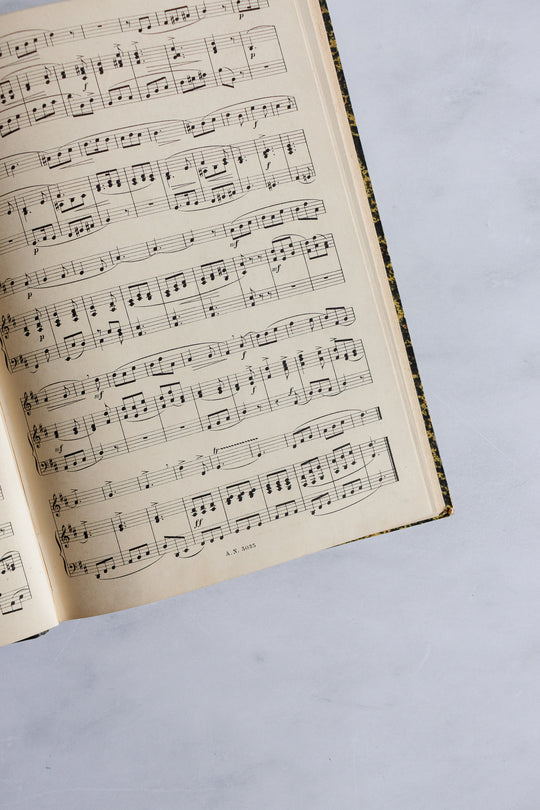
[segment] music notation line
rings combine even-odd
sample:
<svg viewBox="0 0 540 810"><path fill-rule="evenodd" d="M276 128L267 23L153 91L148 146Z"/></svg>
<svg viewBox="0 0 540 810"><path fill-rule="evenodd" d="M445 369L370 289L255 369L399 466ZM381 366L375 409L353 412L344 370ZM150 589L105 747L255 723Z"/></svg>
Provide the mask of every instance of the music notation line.
<svg viewBox="0 0 540 810"><path fill-rule="evenodd" d="M99 579L118 568L145 566L149 561L171 553L186 557L202 551L205 547L230 536L304 513L309 513L313 516L324 515L352 506L369 497L382 488L399 480L391 455L388 439L384 438L354 446L346 445L320 456L247 478L241 481L161 504L152 504L147 508L124 514L120 513L110 520L63 527L55 535L67 573L71 576L93 574ZM101 535L109 536L118 550L105 555L72 561L67 557L70 550ZM139 536L135 545L123 550L120 541L126 531L145 524L150 532L147 543ZM169 518L183 515L183 533L172 536L161 531L161 525ZM239 514L231 507L249 503L248 513ZM374 462L386 458L389 468ZM207 515L213 524L202 529ZM279 502L271 501L277 497Z"/></svg>
<svg viewBox="0 0 540 810"><path fill-rule="evenodd" d="M0 78L0 101L4 105L0 122L0 137L6 138L25 128L68 117L88 117L100 110L176 95L182 95L216 87L235 88L237 84L287 72L275 26L261 26L250 30L187 42L171 40L166 44L149 47L120 50L102 57L80 57L76 62L60 65L35 65ZM117 80L112 86L105 83L110 73L115 73ZM240 63L232 65L222 61L229 55Z"/></svg>
<svg viewBox="0 0 540 810"><path fill-rule="evenodd" d="M163 33L192 25L203 20L225 15L238 15L240 19L249 12L268 8L270 0L205 0L205 2L184 4L159 11L140 12L139 14L53 30L30 30L20 34L6 34L0 40L0 59L14 58L25 61L37 55L40 49L106 36L135 32L141 34Z"/></svg>
<svg viewBox="0 0 540 810"><path fill-rule="evenodd" d="M140 307L134 323L128 310L137 308L128 302L134 298L124 298L120 287L114 309L122 303L128 320L124 323L118 319L108 321L108 327L94 329L90 320L97 311L91 297L74 298L72 304L77 320L84 316L90 327L89 334L80 330L57 340L53 325L61 326L60 318L53 307L43 307L26 316L3 316L0 331L0 340L10 371L14 373L26 369L38 369L40 365L61 360L68 361L79 358L84 353L163 331L216 317L321 290L344 283L343 269L339 269L316 274L306 270L306 277L290 282L279 284L272 278L272 285L264 288L243 288L241 278L234 282L227 283L226 288L235 283L241 292L217 299L217 290L197 294L183 300L166 303L166 298L160 302L165 314L145 319L140 312L154 307ZM46 316L55 342L38 350L11 355L7 345L10 329L14 326L18 331L17 320L21 317L25 338L30 336L29 324L33 325L40 335L43 331ZM140 288L144 283L134 285Z"/></svg>
<svg viewBox="0 0 540 810"><path fill-rule="evenodd" d="M326 213L324 202L320 200L301 200L264 207L240 216L234 220L217 225L111 249L76 260L47 267L13 278L9 277L0 282L0 298L41 287L46 288L65 285L100 275L123 263L132 263L147 260L157 255L183 251L197 245L228 238L232 239L232 246L237 246L240 240L249 236L257 230L268 230L295 221L314 221Z"/></svg>
<svg viewBox="0 0 540 810"><path fill-rule="evenodd" d="M93 175L60 184L33 186L0 197L0 216L15 217L21 223L22 230L3 237L0 241L0 253L7 253L27 246L44 247L82 238L115 223L167 211L198 210L227 203L249 192L265 188L270 191L279 185L295 182L310 183L315 174L304 132L300 130L231 145L207 147L181 152L163 160L148 161L127 167L104 170ZM161 186L159 193L149 198L143 195L155 183ZM36 210L41 220L27 222ZM298 152L300 160L294 160Z"/></svg>
<svg viewBox="0 0 540 810"><path fill-rule="evenodd" d="M17 613L23 609L23 602L30 600L32 596L26 576L25 569L18 551L11 551L0 555L0 614L5 615Z"/></svg>
<svg viewBox="0 0 540 810"><path fill-rule="evenodd" d="M141 47L134 41L128 49L118 48L104 55L92 56L79 56L73 61L65 63L52 63L35 64L29 67L17 68L9 73L4 73L0 83L0 100L7 112L19 103L18 99L30 102L37 95L41 101L43 94L36 89L53 83L60 89L61 83L76 79L83 86L91 84L92 74L96 79L110 73L126 77L125 70L137 78L137 68L157 75L164 69L171 71L171 56L176 69L185 64L191 65L206 57L230 50L248 51L251 61L256 61L256 48L266 42L279 42L275 26L268 25L231 33L185 41L168 37L166 43ZM17 86L13 86L11 79L17 80Z"/></svg>
<svg viewBox="0 0 540 810"><path fill-rule="evenodd" d="M0 613L4 616L17 613L23 609L23 602L28 601L32 598L31 591L27 585L13 591L9 591L4 593L0 593Z"/></svg>
<svg viewBox="0 0 540 810"><path fill-rule="evenodd" d="M122 344L126 341L203 320L255 307L321 290L344 283L344 271L340 270L313 276L293 283L275 284L271 287L252 290L247 297L242 293L222 299L219 304L205 302L203 294L201 303L197 302L183 309L181 316L176 312L155 317L143 322L139 321L134 327L116 321L108 329L98 332L97 337L92 333L86 335L81 332L67 337L64 341L38 350L12 356L8 354L0 332L0 338L10 371L15 372L26 369L36 370L43 364L53 362L60 359L69 360L80 357L84 352L115 344Z"/></svg>
<svg viewBox="0 0 540 810"><path fill-rule="evenodd" d="M104 460L132 453L149 447L153 447L195 434L212 430L221 430L237 425L246 420L292 407L305 405L321 398L338 396L348 390L353 390L372 383L371 372L360 372L354 374L340 375L338 381L333 383L327 378L309 381L300 393L292 387L271 396L248 403L242 402L235 410L234 415L227 407L208 415L204 421L200 415L184 423L167 427L160 423L160 427L128 438L123 432L113 441L94 445L92 439L87 446L63 454L63 444L55 447L58 457L40 458L34 448L37 471L41 475L49 475L60 471L75 472L95 465Z"/></svg>
<svg viewBox="0 0 540 810"><path fill-rule="evenodd" d="M121 300L129 310L138 307L152 308L162 306L170 301L187 300L205 292L204 288L210 284L212 293L240 282L252 268L264 267L278 271L287 261L301 256L306 264L320 258L325 258L336 248L332 233L304 239L293 239L290 234L272 240L272 248L227 259L220 259L173 273L168 273L145 280L109 288L90 295L69 299L22 313L2 315L1 332L5 338L23 331L27 338L31 327L41 336L43 322L54 320L58 329L66 319L74 324L81 322L81 313L88 308L94 318L102 307L113 314L118 310ZM177 296L190 287L195 291Z"/></svg>
<svg viewBox="0 0 540 810"><path fill-rule="evenodd" d="M73 489L68 493L54 493L49 503L54 519L62 512L73 510L97 503L106 502L132 494L141 493L195 476L204 477L212 472L248 466L260 458L286 449L293 450L320 439L329 441L345 435L351 430L382 420L380 407L365 410L345 411L319 417L301 425L292 431L263 439L253 438L231 445L215 448L210 455L166 466L153 471L144 471L140 475L115 482L107 481L101 486L83 490Z"/></svg>
<svg viewBox="0 0 540 810"><path fill-rule="evenodd" d="M310 459L246 478L223 486L219 486L185 497L176 498L162 503L152 503L153 522L157 523L185 511L196 518L215 510L216 505L222 500L228 506L234 501L242 502L246 498L254 499L255 489L271 494L273 488L281 492L292 491L294 479L298 479L301 489L307 490L311 487L329 486L330 481L334 486L333 494L337 494L335 485L341 480L360 470L368 473L368 468L378 456L388 452L387 437L356 444L347 443L324 454L318 454ZM77 542L85 542L93 538L138 527L147 523L149 518L148 506L136 510L115 512L114 516L92 521L63 524L59 527L61 542L65 548ZM194 505L186 507L186 500Z"/></svg>
<svg viewBox="0 0 540 810"><path fill-rule="evenodd" d="M316 313L291 316L256 332L251 332L222 341L194 344L167 350L135 360L114 370L94 376L89 375L83 380L70 380L51 384L36 392L25 392L20 400L24 413L28 416L36 410L46 408L49 412L80 401L88 396L100 396L108 389L118 389L142 379L173 376L177 368L201 368L212 365L240 353L244 355L249 351L275 345L292 338L340 326L349 326L355 322L355 311L349 307L334 307L326 309L324 314Z"/></svg>
<svg viewBox="0 0 540 810"><path fill-rule="evenodd" d="M340 360L353 362L366 361L363 343L360 339L333 339L333 347L319 348L310 352L301 351L291 357L281 357L278 361L267 362L262 366L249 366L243 370L212 379L189 384L171 381L159 386L160 395L144 395L142 391L122 397L122 406L106 407L100 412L86 413L58 423L30 425L29 438L33 448L38 448L49 441L70 441L90 438L105 426L130 422L145 422L160 416L165 410L191 404L196 405L202 400L221 402L231 399L235 404L237 398L252 394L259 388L265 391L266 381L303 377L314 368L324 369L329 366L331 375L320 382L330 387L334 380L337 386L339 382L334 363ZM266 395L271 409L271 396Z"/></svg>
<svg viewBox="0 0 540 810"><path fill-rule="evenodd" d="M0 524L0 540L10 537L14 535L13 527L10 521L5 523Z"/></svg>
<svg viewBox="0 0 540 810"><path fill-rule="evenodd" d="M232 105L209 112L199 118L151 122L118 129L109 130L90 135L80 140L74 140L46 151L37 151L13 154L1 159L0 177L13 178L23 173L44 167L50 170L61 169L92 161L95 156L111 153L116 150L136 150L140 146L153 143L162 146L177 142L187 135L196 139L213 133L222 128L245 125L298 111L296 100L291 96L270 96Z"/></svg>

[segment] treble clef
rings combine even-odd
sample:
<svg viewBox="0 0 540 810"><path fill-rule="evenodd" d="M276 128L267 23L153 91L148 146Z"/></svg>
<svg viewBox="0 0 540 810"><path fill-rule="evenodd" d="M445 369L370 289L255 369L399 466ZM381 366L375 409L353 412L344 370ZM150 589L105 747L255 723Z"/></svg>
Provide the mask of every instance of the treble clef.
<svg viewBox="0 0 540 810"><path fill-rule="evenodd" d="M65 526L62 526L61 532L55 532L55 538L58 545L61 550L65 548L69 547L69 538Z"/></svg>
<svg viewBox="0 0 540 810"><path fill-rule="evenodd" d="M3 339L7 339L9 336L10 328L11 316L7 315L2 315L2 319L0 329L0 333Z"/></svg>
<svg viewBox="0 0 540 810"><path fill-rule="evenodd" d="M41 445L41 428L35 425L33 427L31 441L33 445L38 449Z"/></svg>
<svg viewBox="0 0 540 810"><path fill-rule="evenodd" d="M58 542L60 546L65 548L69 547L70 542L68 529L64 524L61 528L60 534L56 533L57 542Z"/></svg>
<svg viewBox="0 0 540 810"><path fill-rule="evenodd" d="M58 516L61 510L60 500L62 499L62 496L58 497L56 493L55 493L53 497L51 505L51 509L55 516Z"/></svg>
<svg viewBox="0 0 540 810"><path fill-rule="evenodd" d="M30 398L27 392L24 393L24 394L22 406L24 411L27 416L30 415L32 408L31 401L30 403Z"/></svg>

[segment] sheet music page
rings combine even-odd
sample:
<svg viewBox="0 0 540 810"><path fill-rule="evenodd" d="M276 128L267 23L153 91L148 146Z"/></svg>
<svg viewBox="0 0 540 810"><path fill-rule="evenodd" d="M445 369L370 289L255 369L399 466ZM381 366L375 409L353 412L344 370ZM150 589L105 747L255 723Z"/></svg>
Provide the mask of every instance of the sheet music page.
<svg viewBox="0 0 540 810"><path fill-rule="evenodd" d="M171 7L151 1L98 3L69 2L2 17L0 32L0 304L3 363L0 381L10 431L38 530L61 619L99 613L159 599L439 513L443 506L353 150L327 46L322 56L318 4L285 0L199 0Z"/></svg>
<svg viewBox="0 0 540 810"><path fill-rule="evenodd" d="M0 646L45 631L58 623L47 575L37 540L3 418L0 413L0 628Z"/></svg>

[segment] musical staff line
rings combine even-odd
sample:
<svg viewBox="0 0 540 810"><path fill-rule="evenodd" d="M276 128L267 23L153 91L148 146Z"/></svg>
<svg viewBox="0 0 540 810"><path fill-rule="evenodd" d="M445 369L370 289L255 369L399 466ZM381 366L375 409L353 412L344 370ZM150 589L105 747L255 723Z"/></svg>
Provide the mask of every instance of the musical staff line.
<svg viewBox="0 0 540 810"><path fill-rule="evenodd" d="M310 237L293 239L289 234L272 240L272 247L225 260L220 259L173 273L167 273L130 284L111 287L89 295L64 300L55 304L38 308L39 317L34 309L18 314L8 314L2 317L2 333L7 337L33 329L38 337L43 333L38 324L51 319L57 320L60 327L65 319L77 324L81 319L81 312L87 307L91 309L94 318L102 307L109 312L117 312L122 299L131 310L137 306L149 308L163 305L164 300L175 299L181 291L181 300L192 298L191 288L202 289L209 284L213 291L226 287L241 280L253 268L264 267L270 270L284 266L287 261L300 257L307 263L320 258L327 258L330 252L336 251L332 233ZM111 296L116 300L111 307Z"/></svg>
<svg viewBox="0 0 540 810"><path fill-rule="evenodd" d="M219 260L197 268L129 285L110 288L93 296L82 296L17 315L1 315L0 340L10 369L13 373L26 368L38 369L41 364L76 359L84 353L198 321L211 319L235 311L247 309L343 283L344 277L332 236L293 241L289 236L273 241L273 247L239 259ZM19 336L25 341L36 332L41 342L47 333L52 335L53 343L29 352L21 352ZM259 288L249 285L249 273L254 268L259 271L262 267L269 275L270 286ZM296 268L296 275L291 271L291 281L279 284L275 280L276 275L286 272L283 266L291 260ZM82 330L57 337L66 319L68 328L87 322L89 333ZM313 273L312 268L321 260L329 266L326 272ZM10 354L9 345L14 336L18 339L17 354ZM145 313L157 307L163 309L163 314L148 318ZM93 323L101 314L105 319L102 328ZM231 287L237 288L238 292L228 296ZM124 313L126 320L120 320L120 312ZM204 288L209 285L211 289L205 293Z"/></svg>
<svg viewBox="0 0 540 810"><path fill-rule="evenodd" d="M297 182L310 183L315 173L304 132L297 131L272 136L261 136L257 139L232 145L207 147L181 152L163 160L148 161L127 167L110 169L60 184L33 186L0 197L0 217L14 218L15 226L23 229L0 238L0 253L7 253L28 246L40 248L80 239L115 223L167 211L200 210L225 204L250 192L263 189L271 191L279 185ZM153 196L154 183L159 187L159 192Z"/></svg>
<svg viewBox="0 0 540 810"><path fill-rule="evenodd" d="M13 527L11 522L7 522L0 525L0 540L5 539L14 535Z"/></svg>
<svg viewBox="0 0 540 810"><path fill-rule="evenodd" d="M6 138L25 128L65 118L82 118L94 115L98 111L129 104L142 103L153 99L193 93L216 87L235 89L238 84L287 72L275 26L260 26L250 30L185 42L169 38L167 44L129 48L97 57L81 57L72 63L29 66L0 78L0 98L3 108L0 124L0 138Z"/></svg>
<svg viewBox="0 0 540 810"><path fill-rule="evenodd" d="M206 2L186 4L160 11L152 11L139 14L53 30L34 30L25 32L23 36L11 34L4 35L0 41L0 59L15 58L19 60L31 60L43 48L49 49L61 45L106 36L128 33L150 34L161 33L186 27L207 19L229 15L238 15L241 20L246 13L267 8L270 0L205 0Z"/></svg>
<svg viewBox="0 0 540 810"><path fill-rule="evenodd" d="M9 277L0 282L0 298L35 289L61 286L101 275L124 263L134 263L149 259L157 255L180 252L194 246L228 238L233 239L232 246L237 246L240 240L249 236L258 230L268 230L295 221L314 221L326 213L323 200L301 200L264 207L240 216L233 220L216 226L203 228L148 241L118 247L76 260L47 267L13 278Z"/></svg>
<svg viewBox="0 0 540 810"><path fill-rule="evenodd" d="M128 422L145 422L161 416L168 408L177 408L190 404L195 405L202 400L208 400L214 403L231 399L235 407L227 409L229 413L240 407L237 401L254 394L257 389L265 389L267 381L302 377L314 368L324 370L327 365L331 368L330 377L315 381L331 394L334 383L339 384L334 364L338 361L359 362L366 359L362 341L358 339L334 339L332 348L319 348L310 352L302 351L291 357L283 357L273 362L267 362L262 366L249 366L243 371L193 384L171 381L159 386L160 395L149 395L139 392L122 397L122 405L74 417L65 421L31 426L29 438L33 447L38 448L50 441L67 442L98 435L103 427ZM372 382L366 363L366 382ZM271 397L267 394L268 403L271 409ZM223 420L231 421L230 415Z"/></svg>
<svg viewBox="0 0 540 810"><path fill-rule="evenodd" d="M20 612L23 608L23 603L31 599L32 595L29 587L21 557L18 551L11 551L4 554L0 557L0 613L4 616Z"/></svg>
<svg viewBox="0 0 540 810"><path fill-rule="evenodd" d="M75 166L93 161L94 157L118 150L138 150L138 147L154 143L159 146L175 143L187 136L197 139L211 134L222 128L238 126L242 127L252 122L256 125L260 121L298 111L296 100L290 96L272 96L240 103L209 112L199 118L151 122L118 129L109 130L88 136L81 140L75 140L49 150L13 154L2 159L0 176L9 179L29 171L35 171L43 167L53 170Z"/></svg>
<svg viewBox="0 0 540 810"><path fill-rule="evenodd" d="M306 512L314 516L327 515L357 503L372 495L383 487L399 481L388 439L386 437L355 445L345 444L326 453L236 482L163 503L153 503L147 507L126 513L118 512L113 518L76 524L63 524L55 535L69 576L93 574L100 579L119 568L142 568L150 561L171 553L178 557L194 556L208 546L229 536L256 529L275 521L294 517ZM80 553L81 544L89 543L89 554L100 536L110 537L111 542L104 555L72 560L70 553L74 546L76 555ZM130 531L141 526L148 526L147 540L136 532L136 545L129 545L135 538ZM162 526L168 522L175 535ZM128 548L124 547L123 538L127 536Z"/></svg>
<svg viewBox="0 0 540 810"><path fill-rule="evenodd" d="M125 496L144 492L195 476L204 477L212 472L248 466L262 457L285 449L294 450L316 440L330 441L358 428L382 420L381 411L377 406L366 410L344 411L319 417L303 424L291 431L264 439L252 438L235 444L217 448L209 455L150 471L144 471L140 475L114 482L108 480L104 485L84 490L73 489L68 493L54 493L48 504L55 519L61 512L70 511L101 502L108 502Z"/></svg>
<svg viewBox="0 0 540 810"><path fill-rule="evenodd" d="M224 408L209 414L203 420L200 415L183 423L176 422L171 426L165 426L162 421L158 428L127 437L122 430L112 442L94 441L65 454L63 444L53 447L58 457L40 458L37 448L33 447L37 469L40 475L49 475L60 471L75 472L85 469L109 458L115 458L144 449L168 443L202 432L226 429L249 419L297 406L302 406L322 398L338 396L346 391L355 389L370 384L372 380L370 372L362 371L357 373L340 375L337 381L332 382L329 378L308 381L299 391L291 387L250 403L243 402L234 409Z"/></svg>
<svg viewBox="0 0 540 810"><path fill-rule="evenodd" d="M239 353L246 355L250 350L265 348L296 337L340 326L349 326L355 322L354 309L345 307L326 308L325 314L317 313L298 315L286 318L257 332L252 332L224 341L195 344L167 350L135 360L110 372L105 372L96 376L88 376L83 380L64 381L47 386L36 393L32 391L24 393L20 400L24 413L28 416L37 409L46 408L49 412L78 402L90 396L102 396L107 389L118 389L146 378L171 377L178 369L193 368L203 368L220 362Z"/></svg>

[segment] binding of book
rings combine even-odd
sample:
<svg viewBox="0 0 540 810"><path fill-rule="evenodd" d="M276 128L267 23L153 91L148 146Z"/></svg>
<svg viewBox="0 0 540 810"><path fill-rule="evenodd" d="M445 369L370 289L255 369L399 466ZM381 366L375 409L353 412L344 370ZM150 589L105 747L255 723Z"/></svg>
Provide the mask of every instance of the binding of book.
<svg viewBox="0 0 540 810"><path fill-rule="evenodd" d="M345 542L450 514L451 505L348 95L326 5L318 0L198 0L168 8L155 0L72 1L5 15L0 19L0 340L3 358L0 374L0 643L7 643L40 633L65 620L109 612L171 596Z"/></svg>

